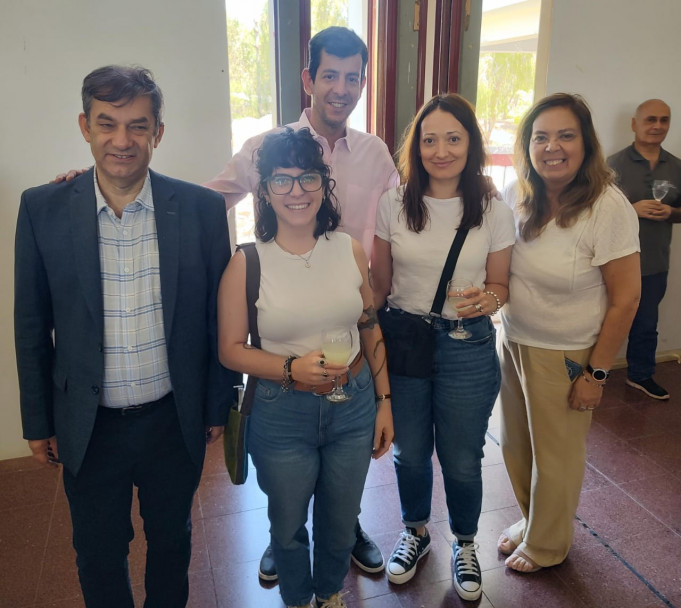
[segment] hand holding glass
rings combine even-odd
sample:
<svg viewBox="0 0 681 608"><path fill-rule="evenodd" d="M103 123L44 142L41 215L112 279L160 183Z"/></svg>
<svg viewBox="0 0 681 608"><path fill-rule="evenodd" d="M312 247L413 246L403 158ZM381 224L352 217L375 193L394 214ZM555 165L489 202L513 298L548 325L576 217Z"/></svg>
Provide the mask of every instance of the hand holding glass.
<svg viewBox="0 0 681 608"><path fill-rule="evenodd" d="M346 327L338 327L322 331L322 342L321 349L326 360L331 364L341 366L348 364L348 360L351 354L353 345L351 332ZM350 399L350 396L344 392L340 383L341 376L335 376L333 390L325 397L332 402L342 402Z"/></svg>
<svg viewBox="0 0 681 608"><path fill-rule="evenodd" d="M456 278L449 281L447 286L448 300L449 304L458 315L461 309L457 309L457 304L466 301L466 297L463 292L467 289L474 287L469 279L461 278ZM457 327L448 334L450 338L457 339L466 339L472 336L471 332L464 328L462 319L458 317Z"/></svg>

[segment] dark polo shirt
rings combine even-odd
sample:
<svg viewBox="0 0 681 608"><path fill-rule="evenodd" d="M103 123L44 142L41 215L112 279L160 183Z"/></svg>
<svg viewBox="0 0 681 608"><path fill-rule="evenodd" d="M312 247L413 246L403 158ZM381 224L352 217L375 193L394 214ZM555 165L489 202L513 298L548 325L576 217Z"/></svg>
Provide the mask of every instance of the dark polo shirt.
<svg viewBox="0 0 681 608"><path fill-rule="evenodd" d="M645 199L653 199L652 188L653 180L668 180L676 187L671 189L662 202L673 207L681 207L681 160L663 149L660 153L659 161L653 170L650 169L650 163L638 153L632 145L614 154L607 159L607 163L617 174L617 184L632 204ZM669 271L670 248L673 225L669 222L661 222L639 218L639 234L641 250L641 270L643 276Z"/></svg>

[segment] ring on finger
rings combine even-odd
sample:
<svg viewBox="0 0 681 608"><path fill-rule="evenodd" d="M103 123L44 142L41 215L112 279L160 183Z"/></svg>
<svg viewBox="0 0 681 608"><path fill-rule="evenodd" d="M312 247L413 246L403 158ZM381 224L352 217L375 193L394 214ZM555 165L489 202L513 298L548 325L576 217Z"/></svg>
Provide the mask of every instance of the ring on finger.
<svg viewBox="0 0 681 608"><path fill-rule="evenodd" d="M326 363L326 360L323 358L322 357L319 361L319 365L323 367Z"/></svg>
<svg viewBox="0 0 681 608"><path fill-rule="evenodd" d="M324 378L328 377L328 373L326 369L323 369L322 374L322 375Z"/></svg>
<svg viewBox="0 0 681 608"><path fill-rule="evenodd" d="M474 306L477 312L480 313L482 312L483 308L481 304L477 303Z"/></svg>

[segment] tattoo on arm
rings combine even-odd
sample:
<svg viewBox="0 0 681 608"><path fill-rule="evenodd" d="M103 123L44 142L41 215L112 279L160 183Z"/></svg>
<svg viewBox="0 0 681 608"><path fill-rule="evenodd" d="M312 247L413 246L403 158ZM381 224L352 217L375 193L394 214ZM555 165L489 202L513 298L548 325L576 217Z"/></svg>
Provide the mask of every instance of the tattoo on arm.
<svg viewBox="0 0 681 608"><path fill-rule="evenodd" d="M385 347L384 340L380 338L376 343L374 347L373 354L373 358L375 362L379 364L378 368L373 376L375 379L379 375L386 365L385 351ZM379 351L382 353L379 356ZM380 362L378 361L380 356Z"/></svg>
<svg viewBox="0 0 681 608"><path fill-rule="evenodd" d="M370 305L369 307L363 310L363 314L366 317L363 316L358 323L358 328L360 331L364 329L372 329L378 325L378 319L376 311L373 305Z"/></svg>

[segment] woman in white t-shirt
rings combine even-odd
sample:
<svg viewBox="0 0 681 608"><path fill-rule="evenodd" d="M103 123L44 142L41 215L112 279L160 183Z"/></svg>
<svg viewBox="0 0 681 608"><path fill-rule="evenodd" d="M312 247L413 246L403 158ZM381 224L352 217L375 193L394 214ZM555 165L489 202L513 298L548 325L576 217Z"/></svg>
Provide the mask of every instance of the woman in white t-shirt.
<svg viewBox="0 0 681 608"><path fill-rule="evenodd" d="M500 396L502 419L501 442L504 459L523 518L502 532L497 545L510 569L526 573L563 562L573 539L573 520L580 494L585 465L586 439L593 411L599 404L609 371L633 320L640 294L638 223L636 214L623 194L613 184L613 177L604 160L588 107L580 96L558 93L538 101L520 123L516 144L516 169L519 180L504 193L506 201L515 211L518 234L511 265L510 299L502 311L502 334L498 345L503 375Z"/></svg>
<svg viewBox="0 0 681 608"><path fill-rule="evenodd" d="M368 274L368 261L361 245L345 233L336 232L339 219L329 167L323 162L322 149L307 129L285 129L266 136L256 158L260 180L257 204L256 246L261 268L259 295L256 303L261 349L248 345L249 327L246 294L246 257L241 253L233 256L220 283L218 309L220 361L227 367L259 378L248 428L248 447L261 489L267 494L272 549L282 597L287 606L308 608L314 593L316 608L345 607L340 592L349 567L361 497L371 457L378 458L388 450L392 437L390 391L379 329ZM331 352L332 345L322 345L322 332L339 327L353 338L345 353ZM306 525L309 503L313 496L314 564L310 565L310 545ZM334 401L328 399L335 375L350 400Z"/></svg>
<svg viewBox="0 0 681 608"><path fill-rule="evenodd" d="M488 183L482 172L485 159L483 140L472 106L458 94L431 98L416 115L401 147L399 167L405 185L385 193L380 201L372 257L372 274L377 308L389 305L383 316L386 324L396 325L395 335L403 334L408 324L423 324L420 318L428 318L435 338L434 357L420 377L413 377L412 369L391 368L390 340L388 355L395 430L394 457L404 528L388 563L388 577L392 583L405 583L414 576L419 559L430 550L430 538L426 526L430 518L433 481L432 459L434 446L441 464L451 530L456 539L453 545L455 591L465 600L476 600L482 593L482 581L474 543L482 501L481 463L487 425L498 391L500 379L499 364L495 349L495 331L489 316L506 302L511 249L515 239L512 213L502 202L491 197ZM448 253L458 230L469 229L452 277L466 279L472 286L464 292L466 299L457 310L445 303L441 317L428 317ZM456 325L459 316L470 335L467 339L454 339L448 334Z"/></svg>

